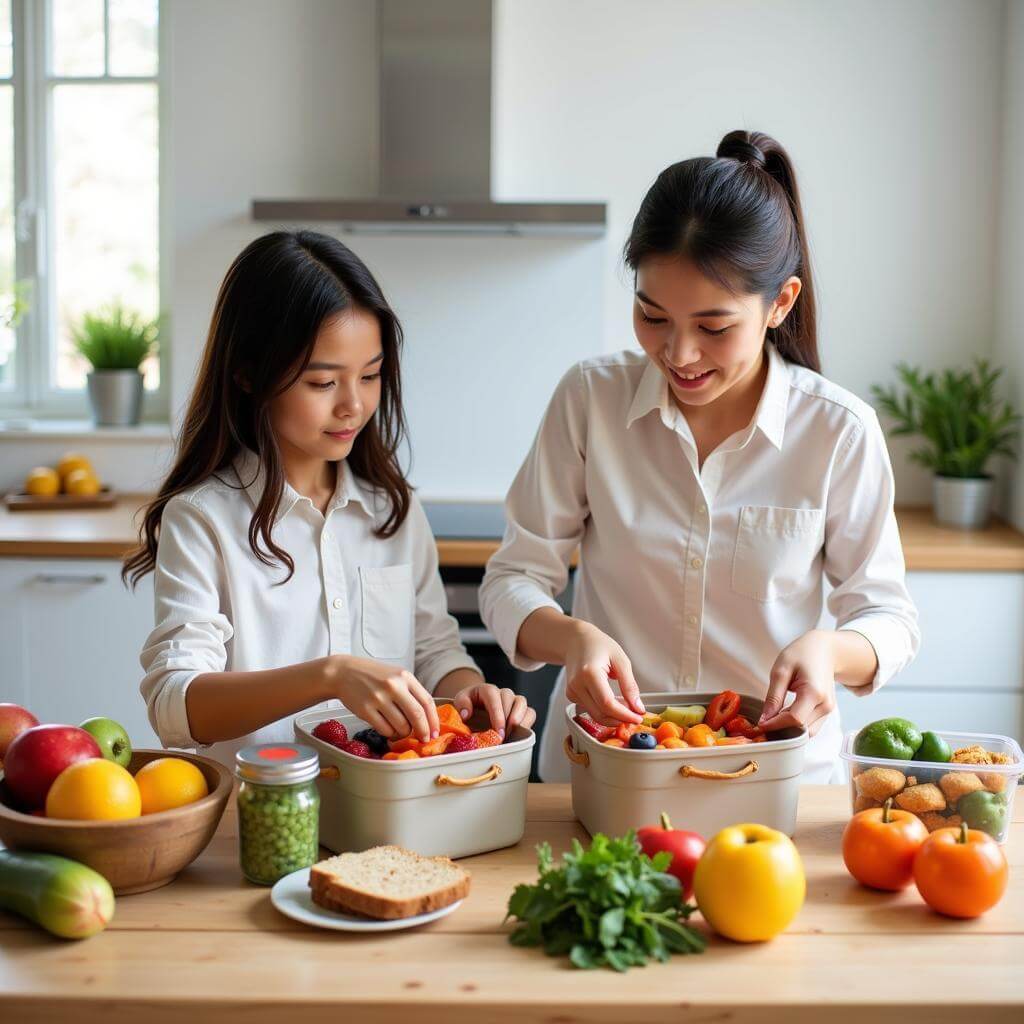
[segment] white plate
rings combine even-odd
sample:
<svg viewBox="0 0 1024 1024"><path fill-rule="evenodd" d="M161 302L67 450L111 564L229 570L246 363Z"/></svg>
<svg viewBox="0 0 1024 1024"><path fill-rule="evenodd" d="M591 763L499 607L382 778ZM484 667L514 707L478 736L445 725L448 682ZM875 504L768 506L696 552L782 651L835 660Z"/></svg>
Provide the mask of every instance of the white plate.
<svg viewBox="0 0 1024 1024"><path fill-rule="evenodd" d="M308 883L310 868L303 868L280 879L271 889L271 901L280 912L293 919L309 925L337 930L361 932L372 932L396 930L414 927L439 919L455 911L462 904L461 900L438 910L406 918L387 920L377 920L326 909L313 902Z"/></svg>

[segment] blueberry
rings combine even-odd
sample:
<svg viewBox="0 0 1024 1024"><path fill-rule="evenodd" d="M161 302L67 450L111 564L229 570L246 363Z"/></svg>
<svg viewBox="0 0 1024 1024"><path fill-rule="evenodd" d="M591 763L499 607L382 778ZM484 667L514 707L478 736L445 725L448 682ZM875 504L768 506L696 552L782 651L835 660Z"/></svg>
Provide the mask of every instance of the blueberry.
<svg viewBox="0 0 1024 1024"><path fill-rule="evenodd" d="M378 732L372 728L368 728L356 733L352 739L362 741L369 747L372 752L378 755L383 755L389 751L388 741Z"/></svg>
<svg viewBox="0 0 1024 1024"><path fill-rule="evenodd" d="M629 747L633 749L648 750L655 749L657 742L655 737L652 733L640 731L642 732L637 732L630 736L629 743Z"/></svg>

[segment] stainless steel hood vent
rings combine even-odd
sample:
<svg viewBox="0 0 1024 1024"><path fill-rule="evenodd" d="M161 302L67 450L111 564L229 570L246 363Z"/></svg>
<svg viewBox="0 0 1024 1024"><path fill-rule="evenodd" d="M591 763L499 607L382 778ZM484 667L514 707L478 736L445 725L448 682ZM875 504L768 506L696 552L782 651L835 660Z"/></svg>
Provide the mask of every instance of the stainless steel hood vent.
<svg viewBox="0 0 1024 1024"><path fill-rule="evenodd" d="M377 0L378 21L380 129L379 194L375 197L335 199L254 199L253 219L278 222L333 222L350 231L576 235L593 236L604 234L606 215L605 203L551 202L497 202L491 199L492 0Z"/></svg>

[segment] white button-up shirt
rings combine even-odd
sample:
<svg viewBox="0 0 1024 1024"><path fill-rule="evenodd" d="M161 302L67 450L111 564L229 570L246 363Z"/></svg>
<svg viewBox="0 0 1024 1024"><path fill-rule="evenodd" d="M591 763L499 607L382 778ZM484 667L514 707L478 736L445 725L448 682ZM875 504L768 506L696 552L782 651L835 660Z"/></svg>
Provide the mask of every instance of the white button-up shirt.
<svg viewBox="0 0 1024 1024"><path fill-rule="evenodd" d="M374 529L387 518L386 500L354 477L345 461L339 462L336 489L324 514L286 483L273 533L274 541L293 557L295 574L284 584L285 567L264 565L252 552L248 538L249 523L264 485L255 454L246 451L232 468L168 502L162 518L155 574L155 626L139 658L146 674L140 686L153 727L166 747L200 748L190 733L185 702L187 687L197 675L210 672L260 670L283 667L334 654L348 654L399 665L413 672L429 691L454 668L477 668L459 641L457 623L448 613L439 574L436 545L420 502L413 496L407 520L389 539L375 536ZM285 718L239 739L203 747L204 752L231 766L236 751L247 744L293 739L292 718ZM316 707L341 707L337 700Z"/></svg>
<svg viewBox="0 0 1024 1024"><path fill-rule="evenodd" d="M893 477L883 434L871 406L810 370L786 363L770 345L766 383L752 422L709 454L700 468L693 434L670 397L666 380L642 353L628 351L584 361L571 369L557 387L532 448L506 497L507 528L502 546L489 562L481 593L482 616L515 666L531 671L540 665L516 654L517 636L524 619L539 607L559 607L553 599L566 585L570 560L578 546L580 555L572 611L620 642L630 660L641 692L734 690L763 698L774 659L785 646L821 622L826 581L833 587L826 601L838 627L863 633L875 650L879 665L872 683L854 692L869 694L911 661L920 643L916 611L904 584L905 568L893 507ZM565 686L563 671L552 697L538 766L545 781L569 779L563 753ZM833 777L841 735L835 711L808 745L805 780L827 782Z"/></svg>

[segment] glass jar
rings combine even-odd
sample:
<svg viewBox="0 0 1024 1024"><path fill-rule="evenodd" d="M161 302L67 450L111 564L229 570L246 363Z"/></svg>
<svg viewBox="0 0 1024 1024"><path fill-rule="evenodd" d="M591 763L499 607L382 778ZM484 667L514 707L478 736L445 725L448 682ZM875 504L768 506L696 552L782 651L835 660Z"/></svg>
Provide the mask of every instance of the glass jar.
<svg viewBox="0 0 1024 1024"><path fill-rule="evenodd" d="M319 772L318 752L307 746L268 743L245 747L236 753L236 774L241 782L237 796L240 866L246 878L257 884L272 885L284 876L313 864L319 859L318 827L320 798L316 783Z"/></svg>

